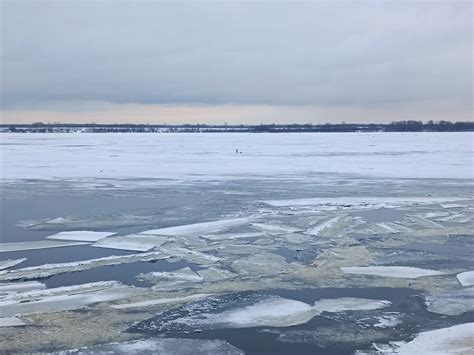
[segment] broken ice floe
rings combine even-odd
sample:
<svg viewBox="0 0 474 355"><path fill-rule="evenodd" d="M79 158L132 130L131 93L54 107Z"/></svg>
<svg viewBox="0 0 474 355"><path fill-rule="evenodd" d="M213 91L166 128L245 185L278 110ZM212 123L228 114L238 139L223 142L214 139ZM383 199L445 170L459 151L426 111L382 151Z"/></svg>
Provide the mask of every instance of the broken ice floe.
<svg viewBox="0 0 474 355"><path fill-rule="evenodd" d="M181 247L179 246L167 246L165 247L160 247L160 251L165 254L171 256L180 258L194 263L199 264L205 265L212 264L221 260L221 258L215 256L210 254L199 252L199 251Z"/></svg>
<svg viewBox="0 0 474 355"><path fill-rule="evenodd" d="M230 294L222 296L211 296L202 301L179 307L165 312L150 320L142 322L131 328L138 330L156 330L160 332L185 332L195 329L242 328L249 328L265 326L274 327L287 327L306 323L314 317L324 312L367 311L386 307L392 304L388 301L353 298L345 298L321 300L312 305L296 300L270 295L254 295L242 296Z"/></svg>
<svg viewBox="0 0 474 355"><path fill-rule="evenodd" d="M305 232L307 234L314 235L318 235L323 231L326 229L330 228L336 224L341 218L341 216L339 216L330 219L326 221L321 223L310 229Z"/></svg>
<svg viewBox="0 0 474 355"><path fill-rule="evenodd" d="M200 235L201 237L206 239L215 241L226 240L242 239L251 238L255 238L265 236L265 233L259 232L245 232L243 233L234 233L220 234L216 234Z"/></svg>
<svg viewBox="0 0 474 355"><path fill-rule="evenodd" d="M400 314L398 313L386 313L377 317L378 322L374 324L375 329L376 328L389 328L394 327L402 323L402 321L400 318Z"/></svg>
<svg viewBox="0 0 474 355"><path fill-rule="evenodd" d="M435 313L453 316L454 315L459 315L466 312L474 311L474 287L466 288L435 293L426 296L425 301L428 310Z"/></svg>
<svg viewBox="0 0 474 355"><path fill-rule="evenodd" d="M222 340L192 339L159 338L153 339L147 339L118 343L112 343L55 352L47 353L50 355L84 355L107 354L113 354L126 355L130 354L137 355L163 354L184 355L244 355L244 352L237 348Z"/></svg>
<svg viewBox="0 0 474 355"><path fill-rule="evenodd" d="M92 304L117 300L132 297L144 291L136 287L127 286L115 281L107 281L71 286L17 293L10 294L0 299L0 315L7 317L24 314L43 313L47 313L79 309Z"/></svg>
<svg viewBox="0 0 474 355"><path fill-rule="evenodd" d="M168 304L195 301L212 296L212 294L195 294L181 297L169 298L151 299L143 301L122 304L116 305L112 305L109 307L116 309L122 309L137 308Z"/></svg>
<svg viewBox="0 0 474 355"><path fill-rule="evenodd" d="M160 236L135 234L123 236L111 237L100 240L91 246L105 248L126 250L135 251L148 251L157 247L163 244L167 241L168 237Z"/></svg>
<svg viewBox="0 0 474 355"><path fill-rule="evenodd" d="M413 340L406 343L398 342L392 342L391 345L385 345L374 344L379 353L388 354L410 355L417 354L436 354L440 355L445 354L471 354L474 347L474 339L473 335L474 327L474 323L466 323L444 328L423 332L417 335Z"/></svg>
<svg viewBox="0 0 474 355"><path fill-rule="evenodd" d="M102 239L113 235L117 233L109 232L84 231L66 231L60 232L49 236L45 239L62 240L78 241L91 242L95 242Z"/></svg>
<svg viewBox="0 0 474 355"><path fill-rule="evenodd" d="M0 317L0 327L9 327L24 326L25 324L22 320L16 317L12 316L13 317Z"/></svg>
<svg viewBox="0 0 474 355"><path fill-rule="evenodd" d="M260 223L251 223L251 225L250 226L257 229L272 235L285 234L298 232L302 231L302 229L294 228L296 227L286 226L276 225Z"/></svg>
<svg viewBox="0 0 474 355"><path fill-rule="evenodd" d="M71 272L76 272L90 269L101 266L109 266L127 263L131 263L141 261L156 261L162 259L167 259L168 257L159 252L150 252L148 253L143 253L119 256L111 256L94 259L64 263L47 264L11 270L4 270L0 271L0 280L38 279L48 277L59 274Z"/></svg>
<svg viewBox="0 0 474 355"><path fill-rule="evenodd" d="M474 284L474 271L467 271L457 274L457 276L456 276L461 285L466 286L473 286Z"/></svg>
<svg viewBox="0 0 474 355"><path fill-rule="evenodd" d="M341 267L342 271L347 274L370 275L370 276L391 277L414 279L421 277L441 275L445 275L445 273L440 271L419 268L415 267L399 266L369 266L365 267Z"/></svg>
<svg viewBox="0 0 474 355"><path fill-rule="evenodd" d="M25 292L35 290L45 289L46 285L42 283L35 281L29 281L27 282L16 282L0 283L0 299L4 294L20 292Z"/></svg>
<svg viewBox="0 0 474 355"><path fill-rule="evenodd" d="M23 258L19 259L15 259L1 260L0 263L0 270L6 269L14 266L23 262L27 260L26 258Z"/></svg>
<svg viewBox="0 0 474 355"><path fill-rule="evenodd" d="M45 240L40 241L15 242L9 243L0 243L0 252L9 252L30 250L51 248L84 245L90 244L85 242L76 242Z"/></svg>
<svg viewBox="0 0 474 355"><path fill-rule="evenodd" d="M156 272L142 273L137 276L138 279L148 281L152 281L156 282L162 280L176 280L181 281L200 282L204 279L197 274L188 267L174 271Z"/></svg>
<svg viewBox="0 0 474 355"><path fill-rule="evenodd" d="M173 236L186 235L193 235L206 234L218 232L231 228L247 224L251 221L251 218L238 218L234 219L230 219L208 222L184 225L172 227L150 230L142 232L140 234L161 235Z"/></svg>

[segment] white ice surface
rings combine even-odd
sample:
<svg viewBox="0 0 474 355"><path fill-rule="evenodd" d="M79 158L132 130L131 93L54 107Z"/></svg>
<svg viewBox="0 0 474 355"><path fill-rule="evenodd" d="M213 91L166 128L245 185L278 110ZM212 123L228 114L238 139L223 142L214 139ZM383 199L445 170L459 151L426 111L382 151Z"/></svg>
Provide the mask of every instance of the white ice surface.
<svg viewBox="0 0 474 355"><path fill-rule="evenodd" d="M60 232L49 236L45 239L62 240L80 241L87 242L94 242L113 235L117 233L111 232L107 232L85 231L66 231Z"/></svg>
<svg viewBox="0 0 474 355"><path fill-rule="evenodd" d="M339 221L341 217L339 216L326 221L319 224L306 231L305 234L314 235L318 235L324 230L333 226Z"/></svg>
<svg viewBox="0 0 474 355"><path fill-rule="evenodd" d="M378 322L373 326L376 328L388 328L396 326L401 323L403 322L400 318L400 314L396 313L390 313L388 314L384 314L378 317L377 318Z"/></svg>
<svg viewBox="0 0 474 355"><path fill-rule="evenodd" d="M459 354L473 354L474 350L474 323L466 323L449 327L420 333L411 341L401 345L398 349L394 350L396 354L407 355L418 355L425 354L436 355Z"/></svg>
<svg viewBox="0 0 474 355"><path fill-rule="evenodd" d="M343 297L344 298L326 299L322 299L316 302L315 303L314 308L318 313L327 312L334 313L338 312L351 311L356 311L373 310L382 308L387 307L391 305L391 301L359 298Z"/></svg>
<svg viewBox="0 0 474 355"><path fill-rule="evenodd" d="M151 134L105 133L100 135L84 133L76 134L47 133L29 134L1 134L3 146L1 179L73 179L96 178L125 179L142 178L188 180L204 180L254 178L288 176L303 179L311 174L324 173L359 174L374 177L409 178L458 178L473 179L471 146L474 133L430 133L426 132L382 133L365 133L231 134L200 133L194 134L169 133L165 134ZM243 154L235 155L235 149L243 150ZM100 159L113 154L114 159Z"/></svg>
<svg viewBox="0 0 474 355"><path fill-rule="evenodd" d="M0 252L8 252L30 250L43 249L59 247L64 247L81 245L85 245L90 243L80 242L57 241L49 240L44 240L40 241L15 242L11 243L0 243Z"/></svg>
<svg viewBox="0 0 474 355"><path fill-rule="evenodd" d="M457 274L457 278L461 284L461 285L466 286L470 286L474 285L474 271L468 271L464 272Z"/></svg>
<svg viewBox="0 0 474 355"><path fill-rule="evenodd" d="M0 283L0 298L2 294L8 293L21 292L25 292L35 290L45 289L46 285L42 283L35 281L30 281L26 282L16 282Z"/></svg>
<svg viewBox="0 0 474 355"><path fill-rule="evenodd" d="M183 302L196 301L210 296L213 294L195 294L193 295L180 297L170 298L153 299L139 302L121 304L117 305L112 305L109 307L116 309L121 309L136 308L152 306L165 304L178 303Z"/></svg>
<svg viewBox="0 0 474 355"><path fill-rule="evenodd" d="M303 230L294 227L288 226L283 226L275 225L260 223L251 223L251 226L258 229L268 233L271 234L288 234L297 232Z"/></svg>
<svg viewBox="0 0 474 355"><path fill-rule="evenodd" d="M415 267L397 266L369 266L365 267L341 267L341 269L344 273L349 274L368 275L386 277L395 277L400 278L415 279L420 277L442 275L446 273L439 271L419 268Z"/></svg>
<svg viewBox="0 0 474 355"><path fill-rule="evenodd" d="M191 224L165 228L150 230L139 233L141 234L174 236L185 235L195 235L219 232L225 230L229 228L243 225L249 223L251 220L251 218L238 218L234 219L230 219L208 222Z"/></svg>
<svg viewBox="0 0 474 355"><path fill-rule="evenodd" d="M22 258L20 259L15 259L1 260L0 263L0 270L6 269L21 263L27 260L26 258Z"/></svg>
<svg viewBox="0 0 474 355"><path fill-rule="evenodd" d="M174 280L194 282L200 282L204 279L199 275L197 274L188 267L173 271L153 272L139 274L137 277L138 279L147 280Z"/></svg>
<svg viewBox="0 0 474 355"><path fill-rule="evenodd" d="M135 234L133 235L119 236L115 237L111 237L100 240L91 246L105 248L125 250L138 251L148 251L156 247L161 245L167 241L167 237L160 236L146 235Z"/></svg>
<svg viewBox="0 0 474 355"><path fill-rule="evenodd" d="M0 317L0 327L7 327L22 326L26 324L20 319L16 317Z"/></svg>

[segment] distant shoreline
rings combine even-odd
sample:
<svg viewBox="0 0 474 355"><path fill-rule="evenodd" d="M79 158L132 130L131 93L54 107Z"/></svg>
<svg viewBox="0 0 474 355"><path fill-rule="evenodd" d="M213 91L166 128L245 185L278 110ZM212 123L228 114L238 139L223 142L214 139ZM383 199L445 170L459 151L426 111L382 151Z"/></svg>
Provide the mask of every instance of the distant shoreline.
<svg viewBox="0 0 474 355"><path fill-rule="evenodd" d="M274 124L248 125L225 125L188 124L176 125L154 124L74 124L62 123L0 124L0 132L7 133L328 133L332 132L337 133L384 132L474 132L474 122L454 122L444 121L423 123L418 121L401 121L388 124Z"/></svg>

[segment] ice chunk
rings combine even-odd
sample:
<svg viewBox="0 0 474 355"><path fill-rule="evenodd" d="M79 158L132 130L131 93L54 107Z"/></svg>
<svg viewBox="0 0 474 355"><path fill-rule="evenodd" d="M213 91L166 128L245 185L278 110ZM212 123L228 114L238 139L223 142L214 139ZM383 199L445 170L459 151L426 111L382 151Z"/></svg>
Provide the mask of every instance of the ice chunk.
<svg viewBox="0 0 474 355"><path fill-rule="evenodd" d="M71 272L76 272L90 269L101 266L108 266L141 261L154 261L168 258L168 257L159 252L150 252L148 253L142 253L119 256L111 256L94 259L64 263L51 264L47 264L12 270L6 270L0 271L0 280L36 279L49 277L53 275Z"/></svg>
<svg viewBox="0 0 474 355"><path fill-rule="evenodd" d="M415 279L421 277L440 275L445 275L445 273L440 271L425 269L415 267L397 266L369 266L365 267L341 267L342 271L347 274L351 274L368 275L386 277L395 277L400 278Z"/></svg>
<svg viewBox="0 0 474 355"><path fill-rule="evenodd" d="M106 238L99 241L91 246L98 247L116 249L136 251L148 251L152 249L165 243L168 237L147 235L134 234L130 235Z"/></svg>
<svg viewBox="0 0 474 355"><path fill-rule="evenodd" d="M201 235L201 237L210 240L232 240L237 239L254 238L261 237L265 235L265 233L259 232L247 232L243 233L235 233L223 234L219 234Z"/></svg>
<svg viewBox="0 0 474 355"><path fill-rule="evenodd" d="M80 242L54 241L46 240L41 241L32 241L22 242L4 243L0 243L0 252L9 252L29 250L42 249L60 247L64 247L81 245L85 245L90 243Z"/></svg>
<svg viewBox="0 0 474 355"><path fill-rule="evenodd" d="M213 267L209 267L209 268L197 271L198 273L205 281L212 282L224 280L235 277L237 275L236 274L230 271Z"/></svg>
<svg viewBox="0 0 474 355"><path fill-rule="evenodd" d="M397 349L395 349L394 353L403 355L424 354L434 354L438 355L447 354L470 354L474 348L474 323L466 323L444 328L423 332L419 334L411 341L402 345Z"/></svg>
<svg viewBox="0 0 474 355"><path fill-rule="evenodd" d="M173 338L157 338L155 339L149 338L147 339L118 343L103 344L95 346L49 353L49 355L93 355L98 354L139 355L162 354L185 355L244 355L244 352L237 348L222 340L218 340Z"/></svg>
<svg viewBox="0 0 474 355"><path fill-rule="evenodd" d="M400 318L400 314L398 313L385 313L378 317L377 318L378 322L373 326L376 328L389 328L394 327L398 325L402 322Z"/></svg>
<svg viewBox="0 0 474 355"><path fill-rule="evenodd" d="M79 241L90 242L95 242L99 240L117 234L113 232L107 232L85 231L63 231L65 232L60 232L50 236L46 237L46 239L63 240Z"/></svg>
<svg viewBox="0 0 474 355"><path fill-rule="evenodd" d="M465 271L467 272L463 272L456 275L457 278L461 284L461 285L466 286L473 286L474 284L474 271Z"/></svg>
<svg viewBox="0 0 474 355"><path fill-rule="evenodd" d="M0 317L0 327L7 327L24 326L25 324L21 319L11 316L13 317Z"/></svg>
<svg viewBox="0 0 474 355"><path fill-rule="evenodd" d="M340 220L341 216L339 216L330 219L324 222L319 224L312 228L306 231L305 234L314 235L318 235L323 231L328 228L330 228L333 226Z"/></svg>
<svg viewBox="0 0 474 355"><path fill-rule="evenodd" d="M327 312L332 313L348 311L358 311L373 310L382 308L387 307L391 305L391 301L359 298L343 297L344 298L326 299L322 299L316 302L314 308L318 313Z"/></svg>
<svg viewBox="0 0 474 355"><path fill-rule="evenodd" d="M399 230L396 229L387 223L377 223L376 225L382 229L383 230L390 234L395 234L400 233Z"/></svg>
<svg viewBox="0 0 474 355"><path fill-rule="evenodd" d="M151 281L168 280L175 280L195 282L200 282L204 279L197 274L188 267L174 271L170 272L157 272L143 273L138 275L137 278L141 280Z"/></svg>
<svg viewBox="0 0 474 355"><path fill-rule="evenodd" d="M211 264L217 262L222 259L213 255L203 253L198 251L185 248L177 246L167 246L165 247L160 247L160 250L168 255L177 257L199 264L205 264L203 265Z"/></svg>
<svg viewBox="0 0 474 355"><path fill-rule="evenodd" d="M21 314L46 313L79 309L92 304L117 300L134 296L142 292L142 289L124 285L115 281L109 281L105 282L98 282L73 286L61 287L37 291L10 294L0 300L0 314L5 317L15 316Z"/></svg>
<svg viewBox="0 0 474 355"><path fill-rule="evenodd" d="M133 308L146 307L165 304L178 303L199 300L213 295L211 294L194 294L194 295L172 298L168 298L154 299L138 302L121 304L117 305L111 305L112 308L117 309L124 309Z"/></svg>
<svg viewBox="0 0 474 355"><path fill-rule="evenodd" d="M27 260L26 258L23 258L19 259L12 259L4 260L0 261L0 270L6 269L16 265L23 262Z"/></svg>
<svg viewBox="0 0 474 355"><path fill-rule="evenodd" d="M474 287L432 294L425 297L425 302L429 311L435 313L447 315L459 315L466 312L474 311Z"/></svg>
<svg viewBox="0 0 474 355"><path fill-rule="evenodd" d="M268 233L277 235L280 234L287 234L302 231L302 229L297 228L289 226L272 225L268 224L258 223L252 223L251 226L258 229Z"/></svg>
<svg viewBox="0 0 474 355"><path fill-rule="evenodd" d="M35 281L31 281L27 282L20 282L4 283L0 283L0 295L8 293L23 292L35 290L45 289L46 285L42 283Z"/></svg>
<svg viewBox="0 0 474 355"><path fill-rule="evenodd" d="M140 234L155 235L165 235L169 236L190 235L195 235L211 233L219 232L230 228L240 226L248 223L252 220L249 218L238 218L234 219L230 219L208 222L192 224L178 226L145 231Z"/></svg>

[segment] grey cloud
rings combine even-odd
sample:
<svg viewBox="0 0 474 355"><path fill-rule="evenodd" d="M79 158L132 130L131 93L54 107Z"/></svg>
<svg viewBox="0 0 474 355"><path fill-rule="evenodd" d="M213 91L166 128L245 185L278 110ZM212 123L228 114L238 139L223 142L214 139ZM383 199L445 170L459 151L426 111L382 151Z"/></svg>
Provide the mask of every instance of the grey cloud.
<svg viewBox="0 0 474 355"><path fill-rule="evenodd" d="M384 105L388 103L430 100L451 100L464 107L472 105L472 2L449 2L413 1L381 2L368 0L344 2L228 2L92 1L2 1L2 107L7 108L22 108L47 102L96 101L118 103L168 103L309 105L353 105L368 107Z"/></svg>

